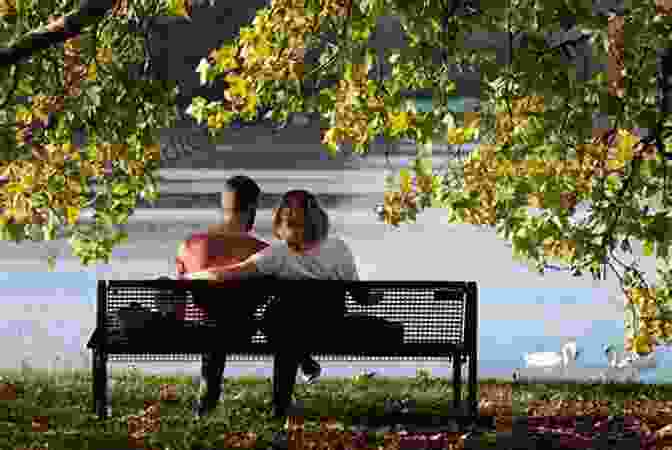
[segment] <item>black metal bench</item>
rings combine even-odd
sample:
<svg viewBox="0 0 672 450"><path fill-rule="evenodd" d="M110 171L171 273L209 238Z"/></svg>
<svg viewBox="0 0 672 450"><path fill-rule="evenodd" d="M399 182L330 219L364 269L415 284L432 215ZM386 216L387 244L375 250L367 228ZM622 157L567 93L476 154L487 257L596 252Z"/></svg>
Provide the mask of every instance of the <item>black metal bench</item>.
<svg viewBox="0 0 672 450"><path fill-rule="evenodd" d="M403 324L403 345L391 347L363 347L361 339L358 344L326 346L313 354L320 359L343 360L369 359L375 357L390 359L447 358L458 363L453 364L454 411L456 415L467 421L477 421L477 320L478 293L476 282L414 281L374 281L340 282L326 281L323 283L337 283L344 289L346 312L378 317ZM188 311L194 300L193 291L184 286L197 286L207 289L207 281L176 281L170 280L118 281L98 281L96 328L87 346L93 352L93 411L101 420L107 416L106 382L108 360L159 361L181 361L200 360L200 355L217 344L217 324L203 313ZM169 292L178 300L187 302L187 320L173 323L163 320L150 320L138 334L121 333L117 310L134 302L147 309L156 310L155 300L160 292ZM227 359L255 360L273 355L273 348L260 330L250 339L227 346ZM468 402L461 401L462 367L468 361ZM260 320L270 301L278 300L269 290L267 302L259 305L254 313L255 320Z"/></svg>

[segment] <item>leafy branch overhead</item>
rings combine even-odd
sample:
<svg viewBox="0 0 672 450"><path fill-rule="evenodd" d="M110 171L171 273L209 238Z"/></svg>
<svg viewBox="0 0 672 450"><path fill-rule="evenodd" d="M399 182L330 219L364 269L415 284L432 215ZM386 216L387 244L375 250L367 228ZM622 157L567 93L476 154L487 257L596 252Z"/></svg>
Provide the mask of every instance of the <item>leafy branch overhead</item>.
<svg viewBox="0 0 672 450"><path fill-rule="evenodd" d="M225 80L222 101L194 97L187 112L215 136L235 121L254 122L264 110L273 121L284 122L294 112L315 112L330 123L321 136L326 151L334 155L347 143L364 155L375 138L410 139L418 143L418 158L388 183L380 218L397 228L414 220L427 207L445 208L451 222L494 227L501 238L511 241L513 256L542 273L548 262L562 262L577 276L589 270L595 279L603 277L607 266L617 276L632 315L630 344L645 353L653 342L672 342L669 325L671 224L669 160L670 110L672 106L672 18L662 2L631 2L619 11L596 10L590 2L559 0L482 0L478 2L451 0L272 0L238 36L205 54L195 69L203 85ZM4 239L24 239L36 227L52 238L56 227L70 227L74 249L85 265L106 258L123 238L108 231L131 216L138 195L156 198L155 174L158 169L157 131L174 123L175 85L153 78L151 67L140 77L128 77L128 67L148 61L142 36L128 32L130 24L161 15L190 16L192 5L188 0L93 0L81 3L74 13L68 1L57 7L48 2L0 0L0 36L6 47L0 50L0 146L6 154L0 167L6 183L0 188L1 230ZM453 66L478 68L481 112L456 112L451 104L458 92ZM382 16L399 17L408 45L390 52L373 52L369 42ZM631 240L642 241L646 253L657 257L657 284L652 288L634 264L626 265L614 253L614 249L629 249ZM431 166L431 143L441 140L454 145L477 144L466 160L443 172ZM317 63L308 63L311 44L325 35L330 38ZM467 45L470 38L484 32L499 38L477 50ZM79 212L88 205L96 208L96 228L82 225ZM591 67L580 74L577 64L587 53L592 61L606 61L606 71ZM89 138L87 146L73 146L72 130L84 128ZM409 94L423 91L431 98L430 108L420 106ZM598 130L592 121L597 114L608 118L608 126ZM576 211L588 205L588 216L577 220ZM392 67L388 78L380 76L383 63ZM93 195L92 182L102 187Z"/></svg>

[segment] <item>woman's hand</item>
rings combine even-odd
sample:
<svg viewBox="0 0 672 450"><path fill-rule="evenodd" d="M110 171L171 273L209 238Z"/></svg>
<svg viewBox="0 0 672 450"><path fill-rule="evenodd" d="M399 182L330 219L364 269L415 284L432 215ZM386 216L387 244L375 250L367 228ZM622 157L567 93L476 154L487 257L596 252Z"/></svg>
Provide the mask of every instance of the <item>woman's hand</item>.
<svg viewBox="0 0 672 450"><path fill-rule="evenodd" d="M199 272L194 272L186 274L185 273L185 278L191 280L216 280L217 273L209 271L201 271Z"/></svg>
<svg viewBox="0 0 672 450"><path fill-rule="evenodd" d="M219 282L230 280L236 278L231 273L223 271L215 271L217 272L212 272L213 280Z"/></svg>

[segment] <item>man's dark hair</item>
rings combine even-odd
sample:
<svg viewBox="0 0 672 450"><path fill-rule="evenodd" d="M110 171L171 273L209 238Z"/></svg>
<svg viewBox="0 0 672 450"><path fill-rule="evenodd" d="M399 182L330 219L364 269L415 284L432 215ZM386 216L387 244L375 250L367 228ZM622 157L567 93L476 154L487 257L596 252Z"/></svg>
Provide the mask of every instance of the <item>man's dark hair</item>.
<svg viewBox="0 0 672 450"><path fill-rule="evenodd" d="M242 175L237 175L226 180L225 185L226 191L235 193L237 212L247 219L245 226L249 230L254 224L260 193L260 189L256 182L249 177Z"/></svg>

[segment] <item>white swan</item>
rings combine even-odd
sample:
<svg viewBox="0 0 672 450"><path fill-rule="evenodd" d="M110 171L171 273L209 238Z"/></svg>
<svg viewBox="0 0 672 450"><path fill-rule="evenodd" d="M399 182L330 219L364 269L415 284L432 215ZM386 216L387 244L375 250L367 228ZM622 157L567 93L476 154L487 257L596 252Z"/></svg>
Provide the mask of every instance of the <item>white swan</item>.
<svg viewBox="0 0 672 450"><path fill-rule="evenodd" d="M609 367L621 369L628 367L632 367L638 369L645 369L656 368L657 364L654 351L648 354L649 355L641 356L634 352L617 352L612 345L605 345L603 348L608 359L609 363Z"/></svg>
<svg viewBox="0 0 672 450"><path fill-rule="evenodd" d="M571 339L562 347L561 352L546 352L526 353L524 356L528 367L552 368L567 367L571 365L576 359L580 352L577 348L575 339Z"/></svg>

